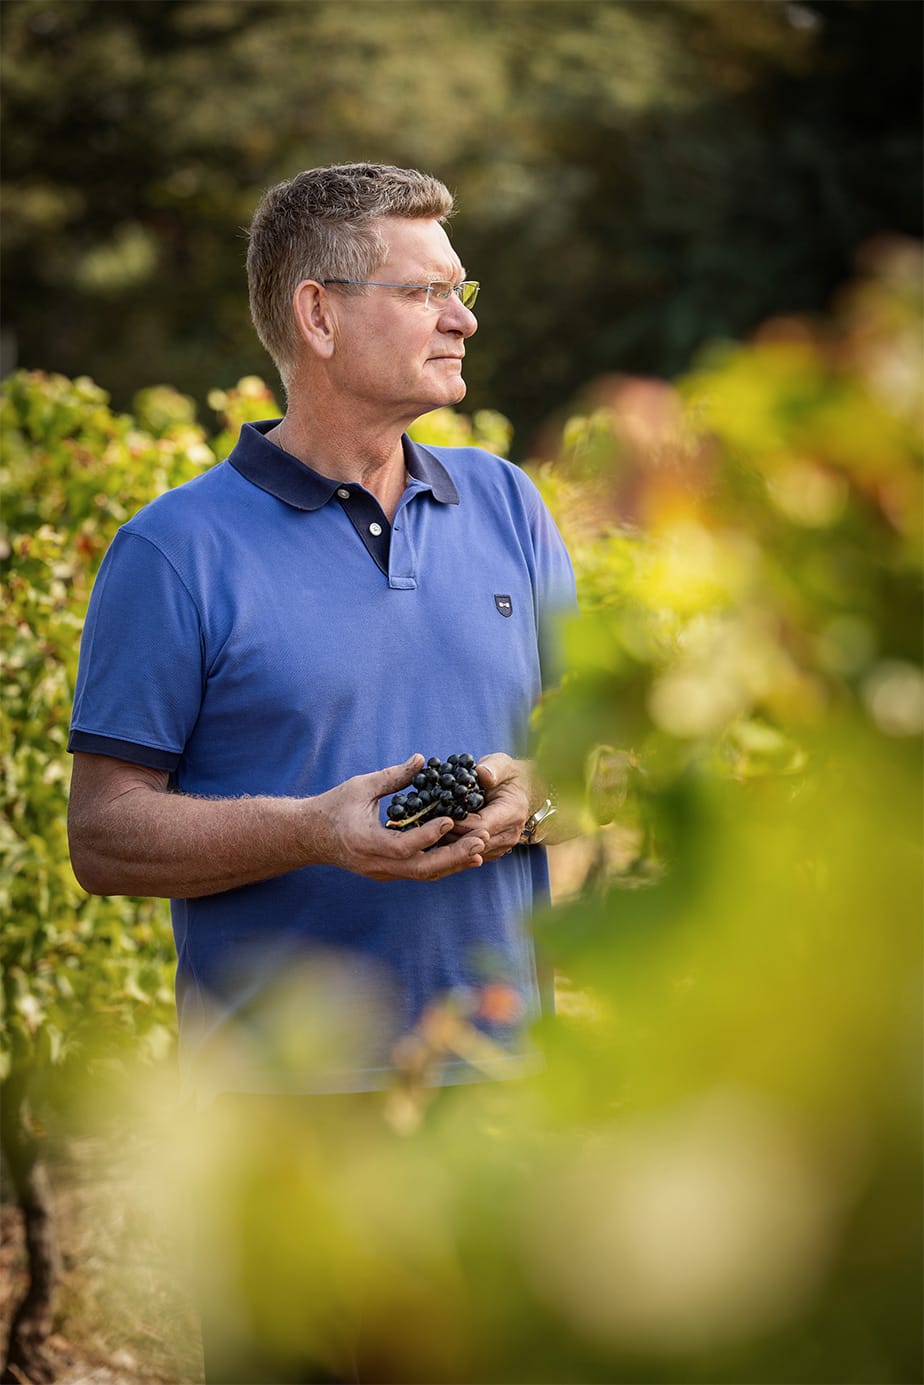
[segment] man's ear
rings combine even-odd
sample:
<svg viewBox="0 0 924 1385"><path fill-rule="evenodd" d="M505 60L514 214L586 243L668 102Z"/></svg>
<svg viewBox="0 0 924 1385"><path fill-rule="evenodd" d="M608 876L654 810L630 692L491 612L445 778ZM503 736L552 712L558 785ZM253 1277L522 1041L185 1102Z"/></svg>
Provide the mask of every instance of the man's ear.
<svg viewBox="0 0 924 1385"><path fill-rule="evenodd" d="M335 320L331 301L323 285L313 280L304 280L296 288L293 299L293 309L297 331L304 343L316 354L328 360L333 353L335 341Z"/></svg>

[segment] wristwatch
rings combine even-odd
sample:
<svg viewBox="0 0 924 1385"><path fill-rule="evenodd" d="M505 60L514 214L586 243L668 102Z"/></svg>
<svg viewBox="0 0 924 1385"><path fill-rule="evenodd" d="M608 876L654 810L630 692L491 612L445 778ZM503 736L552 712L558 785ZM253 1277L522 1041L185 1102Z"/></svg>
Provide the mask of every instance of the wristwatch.
<svg viewBox="0 0 924 1385"><path fill-rule="evenodd" d="M519 845L531 846L541 844L547 835L549 822L558 810L549 796L538 809L532 813L525 823L519 839Z"/></svg>

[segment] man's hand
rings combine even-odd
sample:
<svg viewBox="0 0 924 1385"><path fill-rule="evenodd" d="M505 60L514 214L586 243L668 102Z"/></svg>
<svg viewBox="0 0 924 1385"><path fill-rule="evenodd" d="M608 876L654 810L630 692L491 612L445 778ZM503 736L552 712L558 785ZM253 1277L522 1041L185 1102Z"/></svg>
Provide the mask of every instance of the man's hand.
<svg viewBox="0 0 924 1385"><path fill-rule="evenodd" d="M380 823L378 800L408 786L425 761L418 753L402 764L350 779L310 801L322 813L323 857L344 869L378 880L408 879L435 880L482 864L488 833L476 820L485 814L473 815L471 830L444 843L437 852L427 850L450 834L455 825L450 818L442 817L423 823L408 833L386 828ZM491 760L509 758L495 755Z"/></svg>
<svg viewBox="0 0 924 1385"><path fill-rule="evenodd" d="M483 859L489 861L498 859L517 845L527 819L536 806L532 801L536 796L531 761L514 759L501 751L483 757L474 768L487 801L479 813L470 815L455 827L463 842L470 833L484 840Z"/></svg>

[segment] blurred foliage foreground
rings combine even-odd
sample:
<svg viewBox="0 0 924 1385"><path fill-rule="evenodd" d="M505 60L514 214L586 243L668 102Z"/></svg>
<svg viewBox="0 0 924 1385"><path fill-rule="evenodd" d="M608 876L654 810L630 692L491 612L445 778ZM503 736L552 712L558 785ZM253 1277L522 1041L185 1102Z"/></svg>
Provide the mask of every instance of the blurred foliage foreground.
<svg viewBox="0 0 924 1385"><path fill-rule="evenodd" d="M575 554L584 612L565 632L569 672L537 714L536 741L551 778L587 819L584 882L535 924L570 1002L540 1033L548 1065L535 1081L432 1094L420 1080L430 1063L471 1043L464 997L448 997L425 1016L417 1042L396 1056L395 1087L374 1111L345 1102L332 1129L302 1128L281 1108L236 1139L179 1148L160 1176L188 1189L198 1167L222 1204L240 1187L256 1188L250 1233L279 1269L250 1288L267 1336L281 1351L307 1343L330 1367L342 1369L350 1325L360 1321L364 1378L390 1380L909 1382L921 1380L920 1340L921 658L920 256L913 245L881 244L827 319L772 321L749 344L717 348L679 385L620 377L598 381L563 435L559 455L532 468ZM7 381L3 401L4 483L11 564L3 620L5 641L3 1031L6 1080L49 1096L75 1085L52 1078L112 1057L114 1035L157 1054L170 1045L172 949L160 904L84 897L68 869L64 824L68 769L64 748L80 626L93 573L116 526L156 492L185 480L224 453L242 418L267 416L275 406L258 380L212 400L228 427L211 447L185 399L163 388L138 396L134 418L113 415L93 383L23 373ZM437 414L417 425L420 440L503 442L503 420ZM232 1263L217 1243L212 1264Z"/></svg>

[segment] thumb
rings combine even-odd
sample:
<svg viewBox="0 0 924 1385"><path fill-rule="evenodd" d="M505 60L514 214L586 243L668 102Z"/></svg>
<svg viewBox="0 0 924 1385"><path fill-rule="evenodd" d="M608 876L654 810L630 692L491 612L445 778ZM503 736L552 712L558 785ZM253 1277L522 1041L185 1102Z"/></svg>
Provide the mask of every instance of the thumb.
<svg viewBox="0 0 924 1385"><path fill-rule="evenodd" d="M403 763L391 766L364 776L368 786L371 797L377 799L409 785L414 775L423 767L424 761L423 755L416 753Z"/></svg>
<svg viewBox="0 0 924 1385"><path fill-rule="evenodd" d="M499 762L501 757L495 753L484 757L476 766L476 773L482 785L487 788L494 788L502 779Z"/></svg>

